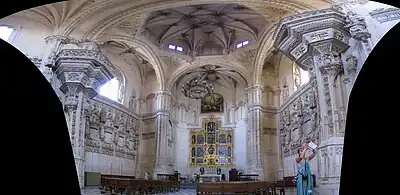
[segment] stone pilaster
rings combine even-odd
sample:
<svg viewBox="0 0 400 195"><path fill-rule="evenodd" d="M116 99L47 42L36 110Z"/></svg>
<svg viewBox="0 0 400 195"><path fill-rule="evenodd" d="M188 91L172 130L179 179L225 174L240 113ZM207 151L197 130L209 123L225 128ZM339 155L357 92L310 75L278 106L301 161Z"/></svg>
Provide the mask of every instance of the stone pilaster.
<svg viewBox="0 0 400 195"><path fill-rule="evenodd" d="M168 167L168 136L168 129L170 114L171 100L172 100L170 92L162 91L156 92L156 129L157 135L156 142L157 140L155 167L154 176L157 176L157 174L172 174L172 167Z"/></svg>
<svg viewBox="0 0 400 195"><path fill-rule="evenodd" d="M85 157L85 131L88 127L89 117L89 102L93 97L97 95L100 86L105 83L113 77L113 70L111 65L99 51L82 48L74 45L73 49L61 49L55 59L55 63L53 67L54 72L60 82L60 89L64 95L63 100L64 108L66 115L67 123L70 134L71 144L72 144L75 160L80 186L84 187Z"/></svg>
<svg viewBox="0 0 400 195"><path fill-rule="evenodd" d="M333 9L325 9L300 14L283 19L278 26L276 37L275 46L278 49L304 69L309 71L310 79L310 84L316 89L319 105L318 111L320 118L320 145L317 158L318 164L318 177L317 182L323 186L337 190L340 178L341 156L341 148L343 147L344 125L346 109L346 104L344 99L348 96L344 94L345 88L342 82L344 76L343 63L346 59L341 55L350 47L349 41L353 36L354 32L349 29L349 23L345 14ZM362 35L358 35L361 41L365 39ZM296 33L287 33L289 32L298 32Z"/></svg>
<svg viewBox="0 0 400 195"><path fill-rule="evenodd" d="M261 148L261 140L262 142L261 135L263 114L262 109L262 94L263 86L253 86L246 89L248 99L248 119L247 138L248 136L247 143L247 149L248 157L247 157L249 169L250 172L259 175L259 179L264 179L264 167Z"/></svg>

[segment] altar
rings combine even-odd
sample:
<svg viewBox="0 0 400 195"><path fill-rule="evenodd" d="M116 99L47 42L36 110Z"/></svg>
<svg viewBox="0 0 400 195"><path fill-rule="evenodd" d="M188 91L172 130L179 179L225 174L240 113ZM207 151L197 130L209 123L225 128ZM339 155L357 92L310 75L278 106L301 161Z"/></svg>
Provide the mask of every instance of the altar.
<svg viewBox="0 0 400 195"><path fill-rule="evenodd" d="M204 175L200 175L200 179L199 182L217 182L221 181L221 175L215 174L202 174Z"/></svg>

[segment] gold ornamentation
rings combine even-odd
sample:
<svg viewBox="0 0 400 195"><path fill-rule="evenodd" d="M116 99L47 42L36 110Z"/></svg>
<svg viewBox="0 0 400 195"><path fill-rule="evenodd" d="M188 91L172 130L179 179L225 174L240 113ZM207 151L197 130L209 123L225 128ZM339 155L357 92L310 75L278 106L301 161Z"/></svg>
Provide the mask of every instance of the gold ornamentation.
<svg viewBox="0 0 400 195"><path fill-rule="evenodd" d="M190 164L193 166L226 166L231 165L232 161L233 153L233 130L221 128L221 120L213 117L209 117L211 118L203 120L201 129L191 129L190 136Z"/></svg>

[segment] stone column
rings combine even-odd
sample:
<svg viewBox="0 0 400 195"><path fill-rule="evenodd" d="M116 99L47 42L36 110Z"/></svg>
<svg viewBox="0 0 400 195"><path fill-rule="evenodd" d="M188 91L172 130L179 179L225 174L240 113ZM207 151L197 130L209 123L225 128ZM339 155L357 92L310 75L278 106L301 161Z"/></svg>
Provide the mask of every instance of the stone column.
<svg viewBox="0 0 400 195"><path fill-rule="evenodd" d="M347 107L345 98L347 98L345 87L342 83L344 79L343 62L346 60L343 54L351 45L350 39L352 34L349 30L348 25L348 21L345 14L334 9L325 9L316 11L307 12L283 19L278 26L275 42L274 46L304 69L309 71L310 79L310 83L315 91L319 107L317 111L320 118L320 140L317 158L318 171L313 173L317 175L317 183L320 188L318 189L320 194L337 193L339 184L342 152L344 131L345 130L344 119ZM286 31L293 32L300 32L296 34L287 34Z"/></svg>
<svg viewBox="0 0 400 195"><path fill-rule="evenodd" d="M100 86L105 83L113 77L113 70L108 62L102 54L95 50L82 49L76 46L74 49L61 49L57 56L53 70L60 82L60 89L64 96L64 102L63 103L72 146L80 185L82 189L84 185L85 161L85 131L88 126L89 109L90 99L97 95Z"/></svg>
<svg viewBox="0 0 400 195"><path fill-rule="evenodd" d="M264 167L261 148L261 144L262 138L261 140L262 120L262 94L263 86L252 86L246 89L248 97L248 127L247 138L248 136L247 142L248 164L250 173L259 174L259 179L264 180Z"/></svg>
<svg viewBox="0 0 400 195"><path fill-rule="evenodd" d="M171 93L164 91L160 91L156 93L156 124L157 132L156 137L157 135L156 142L157 140L156 147L156 157L155 164L154 178L156 178L157 174L172 174L172 169L168 165L168 129L170 113L171 101Z"/></svg>

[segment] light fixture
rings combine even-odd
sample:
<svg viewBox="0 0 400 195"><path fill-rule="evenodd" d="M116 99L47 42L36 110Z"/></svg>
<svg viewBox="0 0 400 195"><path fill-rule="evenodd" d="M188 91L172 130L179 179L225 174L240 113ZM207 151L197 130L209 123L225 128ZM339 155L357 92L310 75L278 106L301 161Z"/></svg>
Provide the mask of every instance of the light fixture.
<svg viewBox="0 0 400 195"><path fill-rule="evenodd" d="M191 99L201 99L212 93L213 93L213 88L211 84L207 84L206 80L205 79L207 75L208 74L204 74L203 76L200 75L189 80L186 83L181 86L181 90L183 94L187 97Z"/></svg>

